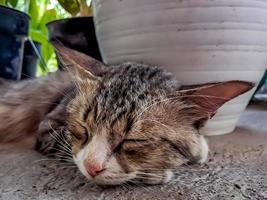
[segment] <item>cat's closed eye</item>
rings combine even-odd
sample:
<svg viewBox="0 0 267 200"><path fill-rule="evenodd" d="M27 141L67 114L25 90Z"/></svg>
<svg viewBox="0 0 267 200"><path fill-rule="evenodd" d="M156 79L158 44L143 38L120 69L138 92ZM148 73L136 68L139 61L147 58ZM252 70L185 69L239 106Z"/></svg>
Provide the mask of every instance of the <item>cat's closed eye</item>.
<svg viewBox="0 0 267 200"><path fill-rule="evenodd" d="M131 149L131 150L142 147L143 146L149 141L145 139L138 139L132 138L130 139L125 139L120 142L113 150L113 152L125 153L126 152Z"/></svg>
<svg viewBox="0 0 267 200"><path fill-rule="evenodd" d="M82 143L82 145L86 144L88 142L89 138L89 133L87 129L88 128L83 127L78 130L72 131L70 131L70 132L74 139L77 140Z"/></svg>
<svg viewBox="0 0 267 200"><path fill-rule="evenodd" d="M139 143L137 144L144 143L142 144L149 142L149 140L147 139L138 139L133 138L129 139L125 139L121 142L125 144L126 143L136 143L134 144Z"/></svg>
<svg viewBox="0 0 267 200"><path fill-rule="evenodd" d="M134 156L138 154L139 153L138 150L134 149L127 149L123 151L125 152L124 153L129 156Z"/></svg>
<svg viewBox="0 0 267 200"><path fill-rule="evenodd" d="M152 146L152 141L150 141L147 139L126 139L122 141L122 152L128 155L135 155L139 153L141 153L139 152L143 150L142 149L150 146L151 144Z"/></svg>
<svg viewBox="0 0 267 200"><path fill-rule="evenodd" d="M73 132L71 133L74 138L78 140L82 140L83 139L83 135L79 133L75 132Z"/></svg>

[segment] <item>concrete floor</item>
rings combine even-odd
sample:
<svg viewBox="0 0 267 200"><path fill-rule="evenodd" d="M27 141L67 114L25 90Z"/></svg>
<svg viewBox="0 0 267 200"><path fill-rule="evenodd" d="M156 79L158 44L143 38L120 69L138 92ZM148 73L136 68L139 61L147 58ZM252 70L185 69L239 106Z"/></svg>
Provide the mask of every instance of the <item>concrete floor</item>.
<svg viewBox="0 0 267 200"><path fill-rule="evenodd" d="M46 159L34 151L22 149L18 144L16 148L6 145L1 145L0 150L0 199L7 200L39 199L46 200L71 200L86 199L90 200L97 199L115 200L122 199L173 199L177 200L206 199L222 200L235 199L237 200L246 199L260 200L267 199L267 103L251 105L243 115L235 132L228 135L212 137L208 138L211 148L210 156L208 163L202 166L196 166L188 168L183 168L178 171L176 179L171 183L161 186L123 186L103 188L87 182L75 169L63 167L65 166L53 161L39 159Z"/></svg>

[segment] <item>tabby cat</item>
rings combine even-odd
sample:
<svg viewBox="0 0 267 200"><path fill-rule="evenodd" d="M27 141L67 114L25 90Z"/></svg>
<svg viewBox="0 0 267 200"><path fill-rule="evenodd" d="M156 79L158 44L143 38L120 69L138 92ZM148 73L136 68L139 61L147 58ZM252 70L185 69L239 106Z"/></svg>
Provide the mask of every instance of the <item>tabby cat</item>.
<svg viewBox="0 0 267 200"><path fill-rule="evenodd" d="M0 142L7 142L17 141L32 135L36 137L36 149L46 155L52 155L65 161L69 155L84 176L98 184L113 185L131 181L137 181L148 184L156 184L165 183L171 180L174 170L180 166L189 163L203 163L207 159L208 151L208 145L204 138L199 134L199 130L221 105L233 98L246 92L252 88L253 84L241 81L233 81L186 87L181 85L171 74L158 67L128 62L117 65L107 66L83 54L65 47L59 44L55 44L56 49L61 58L61 62L65 67L65 71L55 73L43 78L18 82L9 82L2 80L0 90Z"/></svg>

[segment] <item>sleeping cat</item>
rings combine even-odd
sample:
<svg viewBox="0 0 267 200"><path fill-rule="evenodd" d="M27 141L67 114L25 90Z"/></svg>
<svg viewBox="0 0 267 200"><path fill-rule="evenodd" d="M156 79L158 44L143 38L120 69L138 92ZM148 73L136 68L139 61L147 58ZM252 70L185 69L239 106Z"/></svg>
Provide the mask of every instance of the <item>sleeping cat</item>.
<svg viewBox="0 0 267 200"><path fill-rule="evenodd" d="M33 134L36 138L36 149L46 155L52 155L65 161L71 159L77 166L83 175L98 184L111 185L134 181L149 184L157 184L169 182L173 175L173 171L182 165L190 163L203 163L207 159L208 151L208 145L204 138L199 134L199 130L221 105L233 98L251 89L253 84L241 81L233 81L186 87L180 85L172 75L158 67L148 66L144 64L128 63L111 66L106 66L83 54L67 48L55 43L56 49L66 70L39 79L23 81L17 83L2 81L0 89L0 142L7 142L17 141Z"/></svg>

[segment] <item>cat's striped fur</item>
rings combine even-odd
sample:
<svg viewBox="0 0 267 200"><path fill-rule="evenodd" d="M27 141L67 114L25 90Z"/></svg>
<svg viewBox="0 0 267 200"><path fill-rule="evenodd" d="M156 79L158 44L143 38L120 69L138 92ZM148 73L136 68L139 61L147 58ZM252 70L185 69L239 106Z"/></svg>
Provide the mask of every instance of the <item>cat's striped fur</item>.
<svg viewBox="0 0 267 200"><path fill-rule="evenodd" d="M43 78L16 83L10 83L2 82L0 88L0 141L7 142L19 140L28 135L33 135L37 138L36 149L47 155L53 155L64 160L70 159L74 161L82 173L88 178L100 184L119 184L129 181L139 181L151 184L167 182L171 179L173 170L185 163L191 163L204 162L207 157L208 149L206 141L199 133L199 129L215 112L225 102L249 90L253 85L249 83L240 81L234 81L194 87L188 90L182 90L181 86L171 74L158 67L148 66L144 64L126 63L107 67L78 52L63 47L57 44L57 49L62 59L62 64L68 69L64 72L59 72Z"/></svg>

